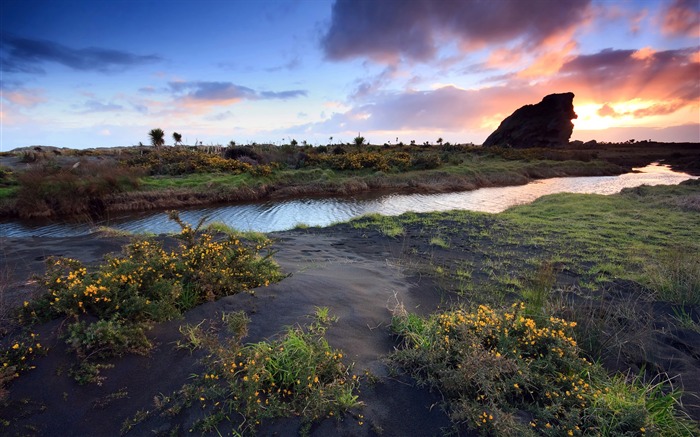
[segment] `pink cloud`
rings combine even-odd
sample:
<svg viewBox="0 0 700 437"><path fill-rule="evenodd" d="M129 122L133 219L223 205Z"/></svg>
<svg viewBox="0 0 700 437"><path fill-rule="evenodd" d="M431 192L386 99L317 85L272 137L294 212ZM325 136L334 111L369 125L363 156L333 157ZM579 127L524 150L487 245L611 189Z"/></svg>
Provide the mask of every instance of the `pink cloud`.
<svg viewBox="0 0 700 437"><path fill-rule="evenodd" d="M672 35L677 35L700 38L700 3L696 0L674 0L664 12L662 27L664 33Z"/></svg>
<svg viewBox="0 0 700 437"><path fill-rule="evenodd" d="M3 90L2 98L13 104L23 108L31 108L47 100L44 96L43 90L33 89L19 89L15 90Z"/></svg>

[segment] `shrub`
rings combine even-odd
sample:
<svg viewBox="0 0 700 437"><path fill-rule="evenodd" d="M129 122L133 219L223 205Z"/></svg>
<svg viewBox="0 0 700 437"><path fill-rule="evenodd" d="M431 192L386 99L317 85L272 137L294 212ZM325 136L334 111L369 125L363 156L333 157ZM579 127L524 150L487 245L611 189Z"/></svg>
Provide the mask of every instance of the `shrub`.
<svg viewBox="0 0 700 437"><path fill-rule="evenodd" d="M196 173L219 172L225 172L237 174L251 172L256 166L234 159L227 159L217 155L212 155L196 149L176 148L164 148L160 150L127 157L122 162L129 167L137 167L142 169L150 175L169 175L173 176Z"/></svg>
<svg viewBox="0 0 700 437"><path fill-rule="evenodd" d="M484 434L507 435L619 435L616 431L625 430L636 436L648 431L677 433L661 435L691 435L696 427L677 411L678 392L667 394L640 384L620 384L619 379L609 379L599 366L595 366L580 356L577 344L569 332L576 324L552 317L538 322L526 316L524 304L514 304L508 311L498 311L482 305L473 311L456 309L424 318L403 313L393 317L392 328L402 341L402 345L392 356L393 361L406 370L421 383L439 390L443 395L447 412L456 424L463 424ZM616 426L621 411L614 401L616 397L624 404L625 427Z"/></svg>
<svg viewBox="0 0 700 437"><path fill-rule="evenodd" d="M172 212L170 217L181 225L180 245L167 253L159 243L148 240L136 241L126 246L122 257L110 257L94 271L90 272L79 261L63 258L49 260L43 281L49 292L24 308L24 316L32 320L44 320L57 317L66 317L69 321L65 340L83 362L134 352L142 352L149 348L145 333L152 323L169 320L198 304L262 286L281 278L278 268L271 258L270 240L260 241L248 245L233 235L217 241L207 232L201 233L181 221L176 213Z"/></svg>
<svg viewBox="0 0 700 437"><path fill-rule="evenodd" d="M37 165L17 174L18 187L16 204L19 216L29 218L39 216L89 214L100 214L103 210L105 197L115 193L131 190L138 187L140 174L138 169L127 168L111 162L98 162L80 161L68 169L52 163Z"/></svg>
<svg viewBox="0 0 700 437"><path fill-rule="evenodd" d="M34 356L43 352L44 349L38 339L38 334L32 333L24 333L9 341L0 351L0 402L4 400L9 393L6 387L10 382L24 372L35 368L31 363Z"/></svg>
<svg viewBox="0 0 700 437"><path fill-rule="evenodd" d="M330 347L324 335L328 323L334 320L324 308L318 308L316 316L316 322L307 327L291 327L274 339L246 345L240 343L247 330L248 317L242 312L222 315L222 322L226 325L231 336L225 340L220 340L217 332L220 328L212 324L209 329L198 326L186 326L182 329L190 349L203 349L207 354L204 359L205 371L195 384L183 387L178 396L171 397L172 405L160 405L167 413L179 409L178 405L187 405L198 402L208 414L196 424L194 429L204 432L214 431L218 423L224 420L234 421L241 434L253 434L258 425L265 419L288 417L300 417L305 426L325 417L338 417L350 409L359 406L357 391L359 382L356 376L350 376L350 368L342 362L343 352Z"/></svg>

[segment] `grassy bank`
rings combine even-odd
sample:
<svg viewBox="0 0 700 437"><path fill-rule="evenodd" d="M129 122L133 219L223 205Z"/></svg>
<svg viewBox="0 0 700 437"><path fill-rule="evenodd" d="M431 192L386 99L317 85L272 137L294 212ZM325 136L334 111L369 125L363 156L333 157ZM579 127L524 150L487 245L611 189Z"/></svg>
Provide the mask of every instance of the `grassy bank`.
<svg viewBox="0 0 700 437"><path fill-rule="evenodd" d="M439 391L445 399L444 406L456 425L496 435L694 435L698 428L681 413L679 385L686 383L685 406L697 416L700 387L694 379L695 366L685 367L664 358L673 355L680 361L683 355L668 345L682 344L697 352L700 345L690 340L700 332L700 182L689 181L677 186L639 187L611 196L562 194L548 196L497 215L463 212L403 215L399 217L369 216L349 224L367 235L375 231L397 241L404 267L432 280L443 292L447 310L424 318L397 308L392 328L401 341L393 362L420 382ZM685 359L692 363L692 351Z"/></svg>
<svg viewBox="0 0 700 437"><path fill-rule="evenodd" d="M176 208L216 203L305 196L345 195L376 190L400 192L444 192L466 190L489 186L520 185L535 179L559 176L610 175L625 172L625 167L598 159L596 153L587 151L534 149L519 151L447 145L435 146L338 146L333 147L251 146L223 148L214 153L198 148L128 148L106 151L92 150L55 153L29 152L11 158L5 157L3 162L14 165L2 169L0 181L0 216L11 217L97 216L109 212Z"/></svg>

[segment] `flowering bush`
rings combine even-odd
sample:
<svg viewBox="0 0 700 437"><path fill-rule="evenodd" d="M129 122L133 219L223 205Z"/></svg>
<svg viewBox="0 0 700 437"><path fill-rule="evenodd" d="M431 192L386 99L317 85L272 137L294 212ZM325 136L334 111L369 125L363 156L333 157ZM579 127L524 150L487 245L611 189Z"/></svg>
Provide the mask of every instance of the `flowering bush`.
<svg viewBox="0 0 700 437"><path fill-rule="evenodd" d="M357 393L359 378L350 374L350 368L343 363L344 353L330 346L324 336L327 325L333 319L327 316L328 308L317 308L316 323L306 327L291 327L274 339L246 345L240 343L247 330L248 318L244 312L228 313L222 316L230 335L223 341L219 335L222 328L213 322L209 327L186 325L180 329L187 341L179 346L192 350L203 349L207 354L204 359L205 372L197 377L194 383L186 385L175 396L166 398L166 402L157 402L157 406L166 414L177 414L184 407L193 403L198 404L207 412L204 418L198 421L190 431L213 432L220 421L234 421L240 435L254 434L258 426L266 419L285 417L300 417L305 426L325 417L339 417L348 410L360 406ZM362 416L358 414L358 425L363 425Z"/></svg>
<svg viewBox="0 0 700 437"><path fill-rule="evenodd" d="M255 165L235 159L229 159L216 155L205 153L201 151L182 148L165 148L157 151L148 150L147 153L131 156L122 162L128 166L144 168L150 175L178 175L211 172L224 172L237 174L242 173L251 173L255 175L268 175L273 169L268 165Z"/></svg>
<svg viewBox="0 0 700 437"><path fill-rule="evenodd" d="M4 400L8 393L5 387L12 380L18 377L22 372L33 369L35 367L31 364L33 356L44 351L44 349L38 339L38 334L32 333L25 333L10 341L3 350L0 350L0 401Z"/></svg>
<svg viewBox="0 0 700 437"><path fill-rule="evenodd" d="M615 435L641 435L652 430L663 434L670 430L679 435L693 435L688 423L675 415L677 393L665 394L658 390L639 389L640 384L614 384L601 369L582 358L570 330L576 325L554 317L537 322L525 314L525 306L520 302L504 312L481 305L474 311L459 309L433 315L426 319L414 315L402 314L395 317L391 326L403 341L402 347L393 356L393 360L423 383L440 390L445 398L448 412L454 422L464 424L485 434L508 435L599 435L615 419ZM619 420L614 403L609 401L611 388L616 388L615 398L627 406L626 420ZM660 405L660 414L652 410ZM675 428L663 428L672 423Z"/></svg>
<svg viewBox="0 0 700 437"><path fill-rule="evenodd" d="M44 320L57 317L66 317L72 322L68 327L67 341L81 359L106 358L128 352L146 351L149 345L144 333L152 323L168 320L201 303L266 285L281 278L277 265L271 260L270 240L249 244L231 236L219 241L210 233L197 234L196 230L180 221L175 212L170 216L181 224L180 244L168 253L159 242L146 240L134 242L125 247L123 257L109 257L95 272L90 272L79 261L67 258L49 259L44 281L48 291L44 297L26 305L24 315L32 320Z"/></svg>

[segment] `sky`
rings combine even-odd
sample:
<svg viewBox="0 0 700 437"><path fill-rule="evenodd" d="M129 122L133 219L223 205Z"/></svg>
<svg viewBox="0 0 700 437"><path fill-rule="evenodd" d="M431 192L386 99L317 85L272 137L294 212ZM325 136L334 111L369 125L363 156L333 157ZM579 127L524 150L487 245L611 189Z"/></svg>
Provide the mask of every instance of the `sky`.
<svg viewBox="0 0 700 437"><path fill-rule="evenodd" d="M572 139L607 141L643 140L700 142L700 0L254 0L59 0L2 0L0 7L0 151L37 144L73 148L125 146L149 142L148 131L163 128L171 145L173 132L179 132L187 144L289 143L293 139L314 144L350 142L359 134L374 144L434 141L481 144L506 116L525 104L533 104L552 93L573 92L576 118Z"/></svg>

